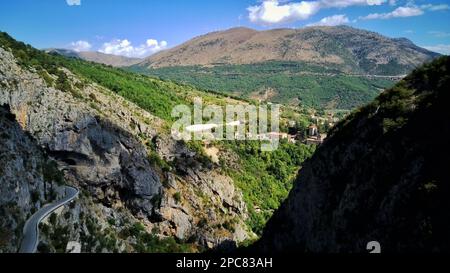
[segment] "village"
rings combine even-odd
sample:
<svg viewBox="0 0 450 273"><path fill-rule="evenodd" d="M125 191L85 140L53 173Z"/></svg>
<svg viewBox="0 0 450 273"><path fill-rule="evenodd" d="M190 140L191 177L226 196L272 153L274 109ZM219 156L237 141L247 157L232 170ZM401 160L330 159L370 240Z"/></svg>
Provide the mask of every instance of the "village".
<svg viewBox="0 0 450 273"><path fill-rule="evenodd" d="M267 141L280 140L286 140L291 143L303 143L309 145L321 145L327 137L326 129L332 128L339 119L333 116L333 114L329 114L325 117L320 117L312 113L309 119L313 122L306 128L298 128L296 121L289 121L288 124L287 132L275 131L257 134L253 134L248 132L243 135L237 130L235 130L234 139ZM187 133L200 133L204 146L210 146L211 141L216 139L214 136L218 128L232 126L236 128L241 127L246 128L247 123L239 121L235 121L227 124L197 124L185 127ZM181 135L180 133L176 132L177 136Z"/></svg>

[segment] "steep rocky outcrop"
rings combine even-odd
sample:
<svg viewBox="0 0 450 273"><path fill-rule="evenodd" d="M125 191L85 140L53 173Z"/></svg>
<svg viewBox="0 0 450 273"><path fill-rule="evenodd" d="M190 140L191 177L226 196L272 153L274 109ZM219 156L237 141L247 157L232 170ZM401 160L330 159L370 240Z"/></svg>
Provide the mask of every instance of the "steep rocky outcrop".
<svg viewBox="0 0 450 273"><path fill-rule="evenodd" d="M123 128L100 116L98 112L87 104L81 102L69 92L62 92L51 87L47 87L45 82L38 75L23 69L16 64L11 53L0 48L0 55L3 87L0 91L0 102L9 104L23 128L31 133L48 152L53 157L58 160L71 176L73 183L87 186L95 195L98 189L105 191L112 188L114 192L123 192L131 205L145 212L150 216L153 206L150 200L160 192L162 186L160 180L149 163L145 147Z"/></svg>
<svg viewBox="0 0 450 273"><path fill-rule="evenodd" d="M450 152L449 99L448 87L450 83L450 58L444 57L415 71L398 85L382 94L371 104L359 110L338 125L313 157L301 170L294 188L289 197L269 222L260 241L253 248L268 252L288 251L342 253L352 252L367 253L366 246L369 241L379 241L383 252L399 253L412 252L450 252L450 231L449 198L450 190L448 165Z"/></svg>
<svg viewBox="0 0 450 273"><path fill-rule="evenodd" d="M35 211L54 198L52 191L55 186L52 182L49 176L49 172L57 172L57 169L52 169L52 163L31 136L22 130L15 117L10 110L8 105L0 106L0 200L0 252L16 252L20 241L22 228L27 218Z"/></svg>
<svg viewBox="0 0 450 273"><path fill-rule="evenodd" d="M405 75L414 68L439 55L419 47L406 39L392 39L376 33L344 26L337 27L310 27L298 29L275 29L264 31L258 31L246 28L234 28L229 30L215 32L200 36L172 49L161 52L151 56L138 65L143 67L156 68L176 66L190 66L201 65L205 66L235 64L250 64L271 61L297 62L335 68L343 72L385 75Z"/></svg>
<svg viewBox="0 0 450 273"><path fill-rule="evenodd" d="M63 251L68 240L82 242L82 250L86 252L137 251L139 245L144 244L140 241L139 232L133 226L142 224L145 231L161 239L174 238L180 243L189 242L200 247L213 247L225 241L237 242L246 239L249 233L245 227L246 207L242 200L242 193L235 188L231 179L221 174L219 166L201 162L196 152L189 151L185 144L175 141L168 135L166 123L109 90L91 82L63 67L56 67L57 75L22 64L14 56L15 51L0 44L0 104L9 103L19 125L34 137L41 148L58 163L58 168L64 172L65 182L81 189L80 199L70 208L63 208L59 217L46 226L41 247L42 251ZM5 35L6 43L18 48L24 47ZM166 163L175 160L186 163L175 169ZM55 84L60 78L66 78L64 85ZM45 54L30 48L26 49L33 54Z"/></svg>

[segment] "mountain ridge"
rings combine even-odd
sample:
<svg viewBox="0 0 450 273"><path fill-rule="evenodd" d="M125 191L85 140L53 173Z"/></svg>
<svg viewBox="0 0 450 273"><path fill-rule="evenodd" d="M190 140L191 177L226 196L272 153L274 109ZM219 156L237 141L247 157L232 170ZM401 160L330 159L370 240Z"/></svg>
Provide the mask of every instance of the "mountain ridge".
<svg viewBox="0 0 450 273"><path fill-rule="evenodd" d="M345 26L335 27L309 27L297 29L280 28L262 31L241 27L220 31L213 32L196 37L176 47L154 54L137 65L142 67L155 68L178 66L205 66L231 64L245 64L260 63L270 61L282 61L303 62L314 64L338 66L341 71L348 72L365 72L377 74L382 71L382 66L399 66L392 70L396 74L380 73L384 75L404 75L417 66L438 56L438 54L419 47L406 38L389 38L374 32Z"/></svg>

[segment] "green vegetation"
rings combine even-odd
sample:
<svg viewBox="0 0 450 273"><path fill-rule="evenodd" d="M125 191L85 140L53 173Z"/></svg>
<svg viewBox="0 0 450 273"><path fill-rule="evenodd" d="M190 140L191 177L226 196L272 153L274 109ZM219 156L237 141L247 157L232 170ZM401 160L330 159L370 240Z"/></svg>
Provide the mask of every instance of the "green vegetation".
<svg viewBox="0 0 450 273"><path fill-rule="evenodd" d="M46 182L53 182L57 183L57 185L61 186L65 184L64 176L63 172L59 170L56 162L52 160L48 159L43 165L42 167L42 171L43 177Z"/></svg>
<svg viewBox="0 0 450 273"><path fill-rule="evenodd" d="M171 109L177 104L189 104L181 97L188 97L189 87L183 87L170 82L165 82L107 66L88 62L77 59L72 59L57 55L53 55L47 54L21 42L17 42L6 33L0 31L0 44L5 48L10 48L21 66L26 68L31 67L37 70L40 75L42 75L47 85L53 85L53 80L50 75L56 76L55 87L63 92L71 92L76 98L80 96L70 82L67 75L60 69L64 67L90 81L105 87L131 101L148 111L165 120L171 120Z"/></svg>
<svg viewBox="0 0 450 273"><path fill-rule="evenodd" d="M155 69L148 69L136 66L129 69L133 71L159 77L166 80L171 80L194 85L202 89L219 91L226 94L236 94L244 98L254 98L259 97L264 99L267 90L272 90L268 96L272 102L290 104L294 100L305 106L317 108L340 109L352 109L370 102L384 89L393 85L392 80L382 79L371 79L360 76L347 75L332 68L326 68L293 62L274 62L246 65L227 65L211 67L192 66L188 67L171 67Z"/></svg>
<svg viewBox="0 0 450 273"><path fill-rule="evenodd" d="M225 165L228 173L234 180L236 184L242 191L244 196L244 200L249 208L250 216L248 223L250 227L256 234L260 235L267 221L270 217L275 209L277 209L287 196L293 185L293 181L302 163L313 154L315 147L301 144L294 144L285 142L281 142L279 148L273 152L261 152L260 143L256 141L248 141L244 142L229 142L225 145L234 151L240 156L240 168L238 169L231 167Z"/></svg>
<svg viewBox="0 0 450 273"><path fill-rule="evenodd" d="M91 216L85 216L83 212L80 216L80 220L85 221L86 226L88 230L89 234L82 233L80 237L82 241L86 243L83 250L89 252L93 251L99 253L100 253L104 250L115 253L118 252L117 236L115 232L111 228L107 228L103 230L101 226L99 226L96 220Z"/></svg>
<svg viewBox="0 0 450 273"><path fill-rule="evenodd" d="M8 229L1 227L4 225L0 225L0 250L1 250L10 242L12 235L11 231L7 230Z"/></svg>
<svg viewBox="0 0 450 273"><path fill-rule="evenodd" d="M171 168L169 164L160 157L158 153L154 151L150 151L148 157L149 161L154 167L158 167L159 168L163 171L168 172L166 171L170 171Z"/></svg>
<svg viewBox="0 0 450 273"><path fill-rule="evenodd" d="M42 242L38 245L38 251L42 253L65 253L66 247L69 240L69 226L64 227L55 225L57 224L56 214L53 213L50 217L49 221L50 225L43 223L40 224L39 227L40 232L46 237L51 240L46 244Z"/></svg>
<svg viewBox="0 0 450 273"><path fill-rule="evenodd" d="M48 238L52 238L52 244L56 251L56 253L65 253L66 247L69 241L69 228L67 227L62 227L56 226L58 227L54 227L53 232Z"/></svg>
<svg viewBox="0 0 450 273"><path fill-rule="evenodd" d="M184 253L193 252L193 246L189 244L179 243L172 237L160 239L154 235L150 234L146 231L144 226L140 223L136 223L128 228L124 229L121 233L120 237L126 238L131 236L137 239L134 245L136 252L141 253Z"/></svg>
<svg viewBox="0 0 450 273"><path fill-rule="evenodd" d="M37 203L40 199L40 195L39 191L35 190L36 191L32 191L31 194L31 201L33 204Z"/></svg>
<svg viewBox="0 0 450 273"><path fill-rule="evenodd" d="M49 218L49 221L52 226L55 226L57 221L57 215L56 213L52 213Z"/></svg>
<svg viewBox="0 0 450 273"><path fill-rule="evenodd" d="M179 84L169 81L162 80L126 71L108 66L73 58L69 58L55 54L47 54L21 42L16 41L6 33L0 31L0 45L7 49L9 48L22 67L35 69L44 80L48 86L53 86L64 92L70 92L75 98L82 98L81 94L78 90L84 86L88 82L95 83L106 88L128 100L136 104L143 109L167 121L172 121L171 112L174 106L180 104L191 105L192 97L202 97L205 103L214 103L219 105L223 105L225 96L213 91L202 91L188 85ZM71 83L68 77L61 68L65 68L84 79L85 82ZM96 103L96 98L89 97L92 101ZM92 107L98 109L93 104Z"/></svg>
<svg viewBox="0 0 450 273"><path fill-rule="evenodd" d="M181 193L179 192L177 192L173 194L173 197L176 202L179 203L181 202Z"/></svg>
<svg viewBox="0 0 450 273"><path fill-rule="evenodd" d="M348 136L352 134L347 125L356 120L366 117L374 118L384 116L380 123L380 128L385 134L394 132L400 129L407 123L411 115L418 107L418 105L425 104L426 108L431 106L430 100L435 96L440 95L448 89L444 83L448 81L449 57L441 57L433 62L413 71L410 75L393 87L379 95L372 103L355 111L340 122L330 131L330 135L336 135L334 138ZM339 131L339 135L335 134Z"/></svg>
<svg viewBox="0 0 450 273"><path fill-rule="evenodd" d="M135 103L144 109L166 120L171 120L171 110L175 105L182 104L187 104L187 102L181 99L174 91L177 86L168 82L164 82L106 66L87 62L75 59L71 60L65 59L62 64L72 71L106 88Z"/></svg>

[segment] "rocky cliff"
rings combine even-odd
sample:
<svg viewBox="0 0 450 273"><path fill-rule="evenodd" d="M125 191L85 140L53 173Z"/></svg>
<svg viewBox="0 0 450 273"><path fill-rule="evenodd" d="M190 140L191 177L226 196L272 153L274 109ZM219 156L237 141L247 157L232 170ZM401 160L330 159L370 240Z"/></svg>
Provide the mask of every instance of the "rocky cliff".
<svg viewBox="0 0 450 273"><path fill-rule="evenodd" d="M28 216L38 209L44 204L54 198L51 193L51 190L54 186L48 174L57 170L52 169L52 163L31 136L24 132L16 120L16 118L10 111L9 106L0 106L0 206L0 252L15 252L20 242L22 228Z"/></svg>
<svg viewBox="0 0 450 273"><path fill-rule="evenodd" d="M450 252L450 234L449 197L450 190L448 165L450 152L449 99L448 87L450 83L450 58L444 57L415 71L392 89L385 91L371 104L357 111L337 126L324 144L301 170L294 188L286 201L269 222L261 239L253 248L267 252L276 251L292 251L326 253L367 253L366 246L369 241L379 241L383 252L393 253L416 252Z"/></svg>
<svg viewBox="0 0 450 273"><path fill-rule="evenodd" d="M20 126L36 139L37 144L57 163L57 168L63 171L65 182L81 189L82 194L76 205L61 212L64 216L53 220L45 229L41 251L63 251L68 240L81 242L85 252L98 251L158 251L142 247L146 238L145 233L153 235L160 239L175 239L178 244L189 242L194 246L190 251L200 248L216 246L227 240L236 242L244 240L248 235L243 222L246 218L246 208L241 192L234 187L231 179L223 175L218 167L200 162L195 152L190 152L186 145L172 140L167 133L165 121L157 118L107 89L85 79L60 66L51 71L21 63L17 58L18 54L46 54L14 41L2 33L2 40L4 44L0 44L0 104L9 104ZM176 158L187 164L183 172L172 168L163 161L162 157ZM182 251L177 248L171 251ZM45 55L39 55L45 60Z"/></svg>

